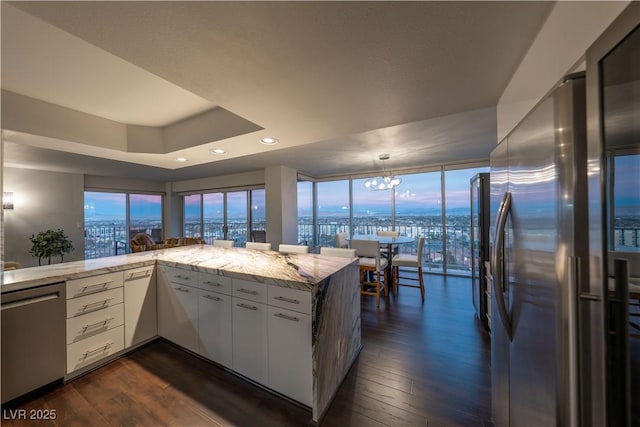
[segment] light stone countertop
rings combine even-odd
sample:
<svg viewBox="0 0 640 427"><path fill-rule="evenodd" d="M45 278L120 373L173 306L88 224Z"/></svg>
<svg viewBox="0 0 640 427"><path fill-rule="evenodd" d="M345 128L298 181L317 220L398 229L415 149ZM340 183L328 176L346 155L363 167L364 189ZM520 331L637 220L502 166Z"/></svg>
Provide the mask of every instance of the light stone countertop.
<svg viewBox="0 0 640 427"><path fill-rule="evenodd" d="M268 284L311 291L321 281L350 264L357 263L357 258L330 257L313 254L283 254L273 251L260 251L241 248L220 248L207 245L189 246L64 263L7 271L2 276L2 293L101 274L158 264L187 268L195 271L210 272L226 276L256 281Z"/></svg>

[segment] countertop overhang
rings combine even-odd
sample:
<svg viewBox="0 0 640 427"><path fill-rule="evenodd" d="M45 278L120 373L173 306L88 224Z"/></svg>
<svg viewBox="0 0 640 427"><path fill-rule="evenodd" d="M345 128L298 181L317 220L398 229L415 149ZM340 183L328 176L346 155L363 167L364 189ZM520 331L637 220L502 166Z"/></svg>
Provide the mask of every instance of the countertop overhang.
<svg viewBox="0 0 640 427"><path fill-rule="evenodd" d="M184 268L280 286L312 291L318 284L332 274L353 263L358 263L357 258L328 257L315 254L284 254L273 251L261 251L242 248L220 248L206 245L189 246L56 264L7 271L3 273L1 291L3 293L26 289L43 285L112 272L158 264Z"/></svg>

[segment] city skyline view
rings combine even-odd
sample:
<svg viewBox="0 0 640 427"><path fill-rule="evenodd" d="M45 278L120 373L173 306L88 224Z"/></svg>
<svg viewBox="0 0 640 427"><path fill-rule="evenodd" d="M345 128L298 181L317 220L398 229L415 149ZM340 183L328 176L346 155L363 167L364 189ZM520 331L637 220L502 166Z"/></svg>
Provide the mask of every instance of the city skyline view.
<svg viewBox="0 0 640 427"><path fill-rule="evenodd" d="M426 261L442 263L445 237L449 262L465 268L469 265L471 235L470 224L470 179L478 173L490 171L488 167L440 171L400 175L402 182L394 191L369 191L364 186L364 178L316 182L317 223L313 225L313 182L300 180L297 191L298 241L312 245L332 245L336 231L371 234L377 230L394 228L407 236L425 235L429 240ZM201 237L210 243L215 239L224 238L236 241L236 246L242 246L249 238L250 230L266 228L266 193L264 189L241 191L204 193L184 196L184 218L182 236L187 237ZM89 243L107 248L111 246L126 245L129 239L128 234L142 231L153 235L157 240L166 237L163 232L161 195L94 192L85 192L85 233ZM613 210L615 231L611 244L619 250L639 250L638 234L640 227L640 189L636 185L640 176L640 155L615 157L614 192L614 205ZM548 194L544 194L534 208L543 212L551 201ZM536 218L537 212L530 212Z"/></svg>

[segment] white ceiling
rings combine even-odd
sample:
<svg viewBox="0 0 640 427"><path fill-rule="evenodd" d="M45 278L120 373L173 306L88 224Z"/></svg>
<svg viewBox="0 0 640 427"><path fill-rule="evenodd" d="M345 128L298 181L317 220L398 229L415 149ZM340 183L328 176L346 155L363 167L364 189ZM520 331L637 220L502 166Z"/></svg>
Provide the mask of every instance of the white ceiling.
<svg viewBox="0 0 640 427"><path fill-rule="evenodd" d="M259 130L222 139L215 138L184 149L162 154L130 153L122 149L99 147L91 140L62 140L41 131L36 134L6 132L5 163L17 166L62 168L96 174L137 175L155 179L176 180L253 170L278 163L315 177L379 169L378 154L391 153L387 168L403 168L486 159L496 141L495 104L554 3L550 2L46 2L2 2L2 89L121 123L162 128L211 109L220 107L256 125ZM268 148L257 141L268 134L280 138L280 144ZM209 150L215 147L225 148L227 155L215 157ZM186 165L173 162L178 155L190 158Z"/></svg>

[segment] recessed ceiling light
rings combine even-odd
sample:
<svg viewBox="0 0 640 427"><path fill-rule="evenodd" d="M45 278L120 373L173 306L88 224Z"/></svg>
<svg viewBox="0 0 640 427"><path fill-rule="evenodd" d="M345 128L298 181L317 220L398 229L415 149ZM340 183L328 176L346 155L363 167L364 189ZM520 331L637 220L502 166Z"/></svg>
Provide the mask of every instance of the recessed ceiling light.
<svg viewBox="0 0 640 427"><path fill-rule="evenodd" d="M178 157L174 159L175 161L180 162L187 162L188 160L187 158L183 157Z"/></svg>
<svg viewBox="0 0 640 427"><path fill-rule="evenodd" d="M221 155L226 153L225 149L217 148L216 149L212 149L211 152L215 154Z"/></svg>
<svg viewBox="0 0 640 427"><path fill-rule="evenodd" d="M274 145L278 143L278 139L271 137L263 137L265 138L261 138L260 142L263 144L268 145Z"/></svg>

